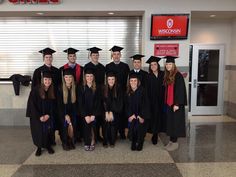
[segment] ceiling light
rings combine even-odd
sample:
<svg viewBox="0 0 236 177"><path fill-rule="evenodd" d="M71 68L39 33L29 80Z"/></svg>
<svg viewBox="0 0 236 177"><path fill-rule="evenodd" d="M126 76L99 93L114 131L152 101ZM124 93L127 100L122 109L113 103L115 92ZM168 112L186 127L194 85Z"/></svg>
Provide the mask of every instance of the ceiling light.
<svg viewBox="0 0 236 177"><path fill-rule="evenodd" d="M35 14L39 15L44 15L44 13L42 12L39 12Z"/></svg>
<svg viewBox="0 0 236 177"><path fill-rule="evenodd" d="M216 17L217 16L213 14L209 16L211 17L212 18Z"/></svg>
<svg viewBox="0 0 236 177"><path fill-rule="evenodd" d="M114 15L114 12L108 12L108 15Z"/></svg>

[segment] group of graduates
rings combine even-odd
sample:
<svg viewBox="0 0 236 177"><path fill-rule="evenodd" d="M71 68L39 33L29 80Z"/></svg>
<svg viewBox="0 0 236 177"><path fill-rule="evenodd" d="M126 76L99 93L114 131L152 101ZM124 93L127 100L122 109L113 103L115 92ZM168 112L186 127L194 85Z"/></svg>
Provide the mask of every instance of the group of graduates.
<svg viewBox="0 0 236 177"><path fill-rule="evenodd" d="M44 147L50 155L54 153L52 146L55 145L55 131L58 129L63 149L67 151L75 148L75 143L83 141L85 151L93 151L97 142L102 141L105 148L109 147L114 147L119 132L120 139L126 139L126 136L131 142L131 150L141 151L143 148L144 139L147 132L152 133L152 142L154 145L158 143L158 133L165 132L170 137L170 141L165 147L169 152L178 148L177 137L185 137L185 118L186 90L184 80L181 74L178 70L175 64L175 57L171 56L165 56L165 71L161 71L159 62L162 58L152 56L145 62L149 64L149 73L141 69L143 55L137 54L132 57L134 70L130 70L128 65L120 60L122 47L114 46L110 49L113 61L105 66L99 63L99 54L100 48L94 47L88 49L91 61L83 67L76 62L76 55L77 49L69 48L63 51L67 53L68 63L58 69L52 65L54 49L46 48L40 51L43 55L44 65L38 68L34 71L32 82L32 86L27 105L26 117L30 117L30 124L33 142L37 147L35 155L40 156ZM128 134L124 133L126 128L128 128Z"/></svg>

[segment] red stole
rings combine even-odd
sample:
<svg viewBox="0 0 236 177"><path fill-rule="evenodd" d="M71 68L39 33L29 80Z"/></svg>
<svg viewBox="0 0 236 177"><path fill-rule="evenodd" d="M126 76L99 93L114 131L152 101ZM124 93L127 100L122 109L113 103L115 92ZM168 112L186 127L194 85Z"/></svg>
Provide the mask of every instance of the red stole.
<svg viewBox="0 0 236 177"><path fill-rule="evenodd" d="M174 103L174 83L167 85L166 94L166 103L168 106L172 106Z"/></svg>
<svg viewBox="0 0 236 177"><path fill-rule="evenodd" d="M76 82L79 83L80 82L81 70L81 66L78 64L76 64L75 67L76 73L76 77L75 75L76 79ZM64 65L64 69L66 69L70 67L68 63Z"/></svg>

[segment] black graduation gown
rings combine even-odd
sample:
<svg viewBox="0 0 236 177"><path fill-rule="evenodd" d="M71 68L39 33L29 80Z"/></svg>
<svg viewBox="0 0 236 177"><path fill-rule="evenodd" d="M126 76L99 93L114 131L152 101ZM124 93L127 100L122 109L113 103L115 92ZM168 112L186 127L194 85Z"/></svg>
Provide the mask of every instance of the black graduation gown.
<svg viewBox="0 0 236 177"><path fill-rule="evenodd" d="M55 108L55 100L48 99L46 93L46 99L42 99L39 94L39 86L35 86L31 91L28 99L26 115L28 117L30 117L30 123L31 131L33 142L37 147L46 148L52 145L53 140L54 136L53 137L54 129L54 117L53 119ZM47 122L42 122L40 121L40 117L47 114L50 116L50 117Z"/></svg>
<svg viewBox="0 0 236 177"><path fill-rule="evenodd" d="M114 117L114 120L111 122L106 122L104 119L103 129L103 133L104 143L106 144L108 140L110 144L113 145L114 145L116 138L118 126L117 123L118 123L120 118L120 114L122 110L123 106L123 93L119 87L117 87L116 94L118 95L114 96L114 88L110 89L108 89L108 94L106 98L105 94L103 98L104 108L105 112L112 112Z"/></svg>
<svg viewBox="0 0 236 177"><path fill-rule="evenodd" d="M141 70L138 72L134 72L136 71L132 70L131 69L130 74L136 73L141 83L141 86L146 89L147 87L148 72L144 71L145 70Z"/></svg>
<svg viewBox="0 0 236 177"><path fill-rule="evenodd" d="M99 63L96 65L91 62L87 63L84 67L84 71L85 70L88 68L92 68L94 71L96 86L99 86L100 87L104 85L105 77L105 67L100 63Z"/></svg>
<svg viewBox="0 0 236 177"><path fill-rule="evenodd" d="M77 64L74 68L71 68L71 69L73 72L73 76L77 86L80 85L84 84L83 83L83 71L84 69L81 65ZM77 65L79 65L81 70L80 69L80 73L79 82L78 79L76 79L76 69L78 68L75 68L79 66ZM65 66L65 65L61 67L60 68L61 77L63 75L62 72L65 68L66 70Z"/></svg>
<svg viewBox="0 0 236 177"><path fill-rule="evenodd" d="M57 89L61 84L61 74L59 69L53 66L49 67L48 67L45 65L44 65L40 67L35 70L33 75L32 82L32 88L36 86L41 84L41 76L42 72L47 71L51 71L52 73L52 80L54 87L54 88L56 92L54 93L57 93Z"/></svg>
<svg viewBox="0 0 236 177"><path fill-rule="evenodd" d="M84 131L83 135L84 137L85 145L90 145L91 143L91 129L95 130L94 131L94 133L96 133L96 116L101 115L102 106L101 103L102 102L101 99L100 95L97 90L94 93L91 88L90 88L86 85L87 86L83 86L79 87L78 94L78 98L79 112L80 116L83 120L83 122L84 128L83 126ZM85 120L86 115L87 116L90 116L93 115L95 116L95 121L92 122L88 124Z"/></svg>
<svg viewBox="0 0 236 177"><path fill-rule="evenodd" d="M166 109L167 127L167 135L171 136L172 137L184 137L186 136L185 121L185 105L187 105L187 100L186 89L184 79L181 73L179 72L177 72L175 77L174 90L174 105L178 105L180 109L175 112L173 112L173 106L169 107L170 106L166 105Z"/></svg>
<svg viewBox="0 0 236 177"><path fill-rule="evenodd" d="M116 74L117 82L121 89L122 89L123 93L125 93L127 88L127 83L128 75L130 71L129 65L123 62L118 63L120 64L114 64L116 63L112 62L106 65L106 72L112 71ZM122 134L124 134L124 130L127 126L127 118L125 116L125 111L123 106L123 110L120 115L120 122L118 123L119 125L119 133L123 136Z"/></svg>
<svg viewBox="0 0 236 177"><path fill-rule="evenodd" d="M112 62L106 65L106 72L111 71L112 71L116 74L117 80L118 85L119 85L124 92L126 91L128 75L130 71L130 69L128 65L129 64L123 63L125 62L121 62L118 64L114 64L116 63Z"/></svg>
<svg viewBox="0 0 236 177"><path fill-rule="evenodd" d="M69 115L70 116L73 129L74 134L74 138L76 138L78 133L77 132L78 115L77 104L78 106L77 101L74 103L71 102L71 94L69 90L68 95L68 99L67 104L64 104L63 99L63 93L62 88L60 88L58 93L57 106L59 114L61 134L61 139L64 144L68 143L68 125L65 120L65 115ZM75 141L74 139L73 141Z"/></svg>
<svg viewBox="0 0 236 177"><path fill-rule="evenodd" d="M148 96L150 104L150 117L148 129L148 132L153 133L165 132L166 126L166 121L164 115L164 104L165 94L164 77L164 72L159 70L157 78L153 73L148 73L147 90Z"/></svg>
<svg viewBox="0 0 236 177"><path fill-rule="evenodd" d="M132 121L133 122L129 123L129 133L128 133L130 140L135 141L139 142L137 143L141 143L145 140L144 139L146 132L146 128L147 122L150 117L149 103L147 94L146 93L145 89L140 86L139 86L135 92L128 95L127 96L126 110L127 116L128 117L132 116L134 114L136 117L139 116L144 119L144 123L143 124L139 123L139 122L137 119Z"/></svg>

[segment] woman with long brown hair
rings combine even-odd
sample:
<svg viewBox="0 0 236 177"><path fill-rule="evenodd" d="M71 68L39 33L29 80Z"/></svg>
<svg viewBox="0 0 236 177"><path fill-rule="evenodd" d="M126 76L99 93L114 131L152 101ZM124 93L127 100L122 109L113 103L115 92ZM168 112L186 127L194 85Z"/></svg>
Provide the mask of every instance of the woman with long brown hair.
<svg viewBox="0 0 236 177"><path fill-rule="evenodd" d="M140 87L140 82L139 78L137 74L133 73L134 74L130 74L128 83L126 107L126 111L128 118L128 124L129 130L128 135L130 140L132 141L131 148L132 151L136 150L141 151L143 148L144 139L146 132L146 127L147 119L149 119L149 111L150 113L148 98L145 90L141 85Z"/></svg>
<svg viewBox="0 0 236 177"><path fill-rule="evenodd" d="M116 76L114 72L111 71L106 74L106 84L104 88L104 92L103 99L105 114L105 119L103 125L103 138L104 140L103 145L105 148L108 147L108 142L110 145L110 147L114 147L116 138L117 137L118 123L120 118L120 114L122 110L123 106L123 95L122 91L118 85L117 84Z"/></svg>
<svg viewBox="0 0 236 177"><path fill-rule="evenodd" d="M178 145L177 141L178 137L185 137L186 134L185 129L185 105L187 104L186 93L186 89L184 79L182 75L178 70L175 64L175 57L169 56L167 56L163 58L166 58L165 71L164 81L166 89L165 90L165 96L166 112L167 124L167 128L166 132L169 137L170 135L170 140L168 144L165 146L166 150L171 151L178 149Z"/></svg>
<svg viewBox="0 0 236 177"><path fill-rule="evenodd" d="M53 154L54 152L55 151L51 147L54 141L53 137L54 129L54 121L55 101L55 97L54 90L52 82L52 73L49 71L44 71L42 74L42 81L41 85L39 85L33 88L30 93L27 105L27 111L26 116L31 118L30 119L30 123L31 131L33 142L37 147L36 153L35 154L36 156L40 156L42 152L41 148L46 148L49 154Z"/></svg>
<svg viewBox="0 0 236 177"><path fill-rule="evenodd" d="M95 149L96 137L96 116L100 115L101 113L102 108L101 99L101 94L98 94L98 90L96 87L95 79L94 75L94 71L92 68L88 68L85 70L84 77L83 86L80 87L78 91L79 111L80 115L83 120L83 129L84 145L85 143L84 149L87 151L92 151Z"/></svg>
<svg viewBox="0 0 236 177"><path fill-rule="evenodd" d="M64 150L68 150L75 149L75 142L77 135L77 125L78 115L77 106L76 87L75 80L73 74L73 70L69 68L64 70L63 69L62 85L58 92L58 97L57 103L59 114L61 129L61 134L62 146Z"/></svg>

